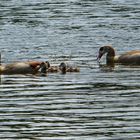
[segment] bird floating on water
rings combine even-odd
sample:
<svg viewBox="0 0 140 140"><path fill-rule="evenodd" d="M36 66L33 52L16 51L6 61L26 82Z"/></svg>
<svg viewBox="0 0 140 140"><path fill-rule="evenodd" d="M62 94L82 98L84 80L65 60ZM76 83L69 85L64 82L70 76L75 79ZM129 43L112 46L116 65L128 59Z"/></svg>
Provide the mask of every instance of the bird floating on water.
<svg viewBox="0 0 140 140"><path fill-rule="evenodd" d="M106 56L106 63L108 64L112 64L117 63L125 65L140 65L140 50L137 50L125 52L125 53L119 56L117 56L115 55L115 51L113 47L111 45L108 45L104 46L99 49L99 53L97 58L98 62L102 57L104 54L108 54Z"/></svg>
<svg viewBox="0 0 140 140"><path fill-rule="evenodd" d="M34 61L28 61L26 62L19 62L8 64L6 64L0 65L0 74L34 74L38 72L41 67L42 62Z"/></svg>
<svg viewBox="0 0 140 140"><path fill-rule="evenodd" d="M42 73L51 72L60 72L64 74L64 73L69 72L78 72L81 70L77 67L66 65L67 64L63 62L58 66L51 66L49 62L47 61L43 63L42 62L41 71Z"/></svg>

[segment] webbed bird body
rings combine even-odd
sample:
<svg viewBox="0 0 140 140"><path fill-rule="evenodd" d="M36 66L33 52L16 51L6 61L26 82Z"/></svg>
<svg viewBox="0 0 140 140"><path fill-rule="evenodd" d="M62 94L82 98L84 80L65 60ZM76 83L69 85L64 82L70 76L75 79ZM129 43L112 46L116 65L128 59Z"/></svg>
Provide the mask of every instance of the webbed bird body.
<svg viewBox="0 0 140 140"><path fill-rule="evenodd" d="M98 60L100 60L103 55L106 54L107 54L106 56L106 60L107 64L117 63L125 65L140 65L140 50L138 50L130 51L118 56L115 55L115 51L113 47L108 45L109 46L104 46L99 49Z"/></svg>
<svg viewBox="0 0 140 140"><path fill-rule="evenodd" d="M18 62L10 64L2 65L0 65L0 74L33 74L37 73L40 68L42 62L34 61L28 61L26 62Z"/></svg>

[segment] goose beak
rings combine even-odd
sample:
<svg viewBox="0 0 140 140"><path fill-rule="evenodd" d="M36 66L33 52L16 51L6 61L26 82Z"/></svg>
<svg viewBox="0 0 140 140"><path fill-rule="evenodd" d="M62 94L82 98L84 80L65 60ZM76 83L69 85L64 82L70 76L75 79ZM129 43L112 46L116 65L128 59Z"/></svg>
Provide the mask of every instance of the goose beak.
<svg viewBox="0 0 140 140"><path fill-rule="evenodd" d="M98 63L103 55L103 53L99 53L97 57L97 58Z"/></svg>

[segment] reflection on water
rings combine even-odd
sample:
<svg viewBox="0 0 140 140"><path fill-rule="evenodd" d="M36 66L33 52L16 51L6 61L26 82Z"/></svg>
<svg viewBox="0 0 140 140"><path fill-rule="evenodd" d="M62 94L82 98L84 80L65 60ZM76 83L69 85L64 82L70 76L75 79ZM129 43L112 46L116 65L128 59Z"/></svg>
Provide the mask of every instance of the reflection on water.
<svg viewBox="0 0 140 140"><path fill-rule="evenodd" d="M2 0L0 6L0 47L2 54L2 63L6 63L16 61L25 61L30 60L49 61L54 64L60 64L62 61L78 65L80 68L80 73L68 73L64 75L59 73L50 73L46 76L34 75L1 75L0 94L0 139L39 139L43 140L58 139L98 139L102 140L109 139L140 139L140 112L140 96L139 67L130 67L117 65L114 67L105 67L103 58L100 66L96 61L96 58L99 47L106 44L112 44L118 54L133 49L138 49L140 36L139 19L139 13L140 3L138 0L134 1L128 0L114 0L110 1L106 0L99 1L95 0L64 0L60 1L56 0L53 1L49 0L27 0L23 1L11 0Z"/></svg>

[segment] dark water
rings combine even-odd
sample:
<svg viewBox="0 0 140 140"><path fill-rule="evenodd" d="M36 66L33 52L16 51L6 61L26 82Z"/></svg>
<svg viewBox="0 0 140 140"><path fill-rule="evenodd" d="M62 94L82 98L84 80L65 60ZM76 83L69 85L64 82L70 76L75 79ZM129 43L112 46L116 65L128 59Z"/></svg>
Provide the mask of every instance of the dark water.
<svg viewBox="0 0 140 140"><path fill-rule="evenodd" d="M112 44L116 50L118 54L130 50L139 49L140 41L140 0L23 0L1 0L0 5L0 48L2 55L2 62L7 63L17 61L35 60L44 61L48 60L54 64L58 64L62 61L78 65L81 69L81 73L67 73L65 76L58 73L49 74L45 77L34 75L2 75L0 87L0 139L12 140L21 139L27 140L31 139L35 140L66 139L73 140L71 139L105 140L109 139L114 140L140 139L140 67L135 67L117 66L111 71L105 67L100 68L96 62L96 58L99 47L108 44ZM104 62L103 58L102 63Z"/></svg>

